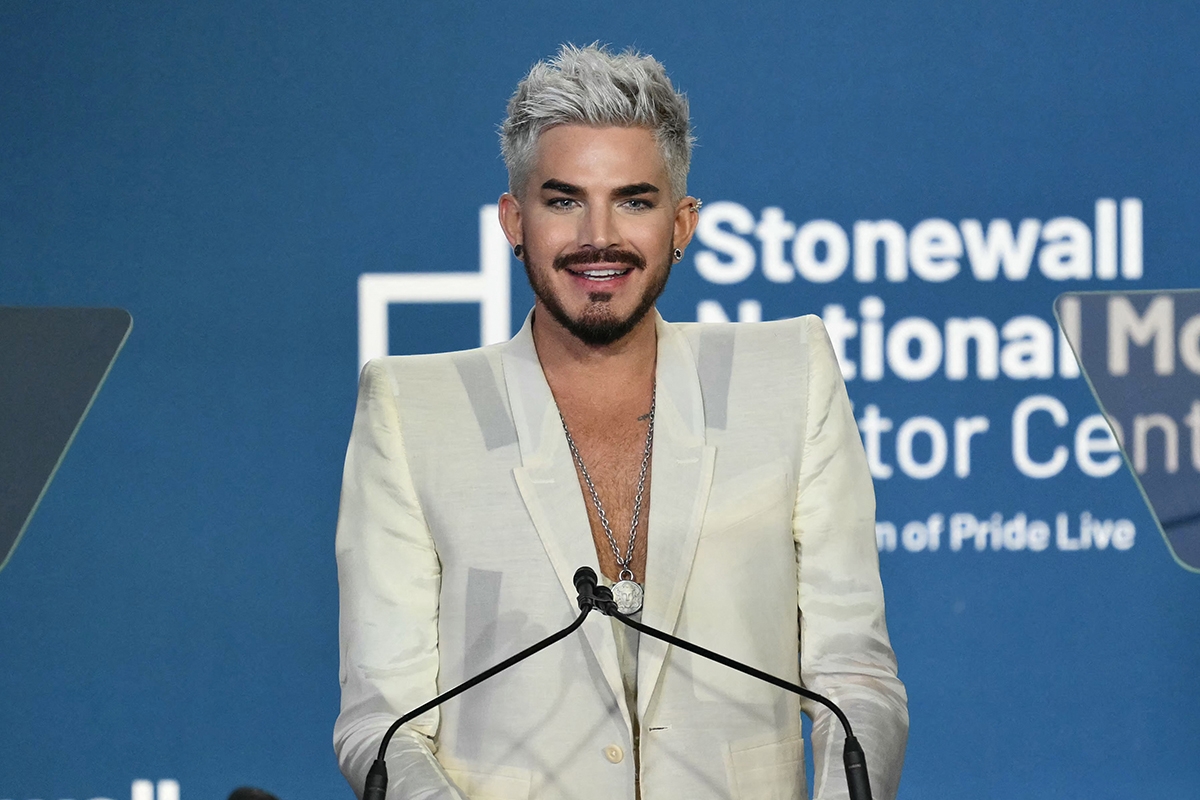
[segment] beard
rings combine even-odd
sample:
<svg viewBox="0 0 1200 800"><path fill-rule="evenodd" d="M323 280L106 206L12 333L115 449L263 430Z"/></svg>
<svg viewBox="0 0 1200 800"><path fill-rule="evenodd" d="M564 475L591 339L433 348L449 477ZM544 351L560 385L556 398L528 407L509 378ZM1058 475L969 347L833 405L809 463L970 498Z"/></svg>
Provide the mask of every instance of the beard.
<svg viewBox="0 0 1200 800"><path fill-rule="evenodd" d="M655 278L646 286L636 308L624 319L614 316L611 307L612 293L603 291L589 292L587 305L579 316L574 318L568 314L554 292L546 273L541 273L531 267L529 257L524 261L525 271L535 295L551 315L570 333L587 346L604 346L613 344L626 336L642 321L665 289L672 266L671 258L672 246L664 260L662 268L654 272ZM629 251L607 249L599 251L579 251L554 258L552 273L563 271L571 266L624 263L635 269L646 269L645 259Z"/></svg>

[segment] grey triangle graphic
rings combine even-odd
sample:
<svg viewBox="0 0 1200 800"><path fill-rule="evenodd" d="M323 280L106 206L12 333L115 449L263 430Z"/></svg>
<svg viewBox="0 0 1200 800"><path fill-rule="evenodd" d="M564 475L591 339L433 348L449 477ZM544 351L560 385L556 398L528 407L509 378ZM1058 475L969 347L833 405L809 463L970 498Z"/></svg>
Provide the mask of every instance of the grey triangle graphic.
<svg viewBox="0 0 1200 800"><path fill-rule="evenodd" d="M1055 313L1085 377L1120 447L1120 452L1177 563L1189 571L1200 572L1200 289L1064 293L1055 301ZM1102 441L1095 444L1103 452Z"/></svg>
<svg viewBox="0 0 1200 800"><path fill-rule="evenodd" d="M0 570L7 564L103 383L133 324L129 312L119 309L93 308L40 308L0 307Z"/></svg>

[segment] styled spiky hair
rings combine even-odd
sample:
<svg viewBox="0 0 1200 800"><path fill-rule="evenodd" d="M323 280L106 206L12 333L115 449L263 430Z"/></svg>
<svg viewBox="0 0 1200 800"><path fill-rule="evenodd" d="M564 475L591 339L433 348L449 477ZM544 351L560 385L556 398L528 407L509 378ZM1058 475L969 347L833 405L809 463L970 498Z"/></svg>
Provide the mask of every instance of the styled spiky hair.
<svg viewBox="0 0 1200 800"><path fill-rule="evenodd" d="M565 43L554 58L535 64L508 101L507 116L500 129L501 149L509 175L510 192L520 197L534 163L539 136L550 127L567 124L599 126L644 127L652 131L663 155L671 185L672 200L677 201L686 195L692 143L687 96L675 90L660 61L630 49L616 55L605 46L594 43L583 48Z"/></svg>

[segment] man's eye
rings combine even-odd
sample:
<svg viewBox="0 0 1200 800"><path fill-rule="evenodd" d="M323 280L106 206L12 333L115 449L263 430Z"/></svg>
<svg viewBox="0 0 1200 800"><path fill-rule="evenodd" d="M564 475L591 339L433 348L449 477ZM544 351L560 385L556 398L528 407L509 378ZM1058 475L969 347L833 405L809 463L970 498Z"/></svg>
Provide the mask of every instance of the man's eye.
<svg viewBox="0 0 1200 800"><path fill-rule="evenodd" d="M552 208L559 209L568 209L574 207L575 201L571 198L561 197L557 197L547 200L547 205Z"/></svg>
<svg viewBox="0 0 1200 800"><path fill-rule="evenodd" d="M631 198L625 201L625 206L632 210L647 210L653 208L654 206L652 202L648 200L640 198Z"/></svg>

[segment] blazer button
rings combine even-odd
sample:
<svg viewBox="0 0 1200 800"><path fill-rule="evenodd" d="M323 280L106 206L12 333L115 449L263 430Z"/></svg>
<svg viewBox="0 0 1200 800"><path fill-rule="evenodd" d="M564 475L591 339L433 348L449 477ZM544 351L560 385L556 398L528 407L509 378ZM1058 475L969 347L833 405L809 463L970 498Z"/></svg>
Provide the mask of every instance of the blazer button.
<svg viewBox="0 0 1200 800"><path fill-rule="evenodd" d="M623 759L623 749L616 745L610 745L604 748L604 755L608 761L614 764L620 763Z"/></svg>

